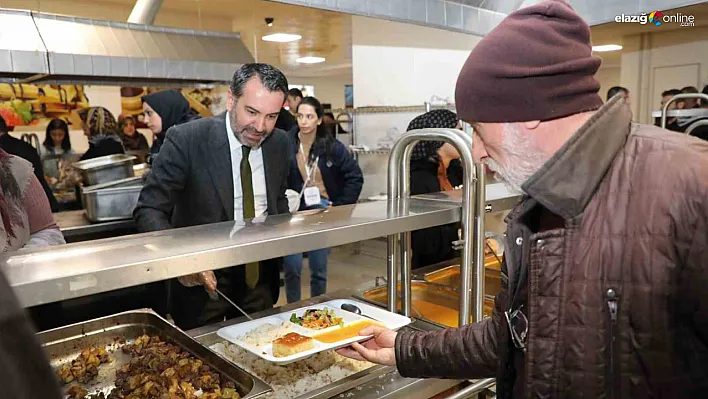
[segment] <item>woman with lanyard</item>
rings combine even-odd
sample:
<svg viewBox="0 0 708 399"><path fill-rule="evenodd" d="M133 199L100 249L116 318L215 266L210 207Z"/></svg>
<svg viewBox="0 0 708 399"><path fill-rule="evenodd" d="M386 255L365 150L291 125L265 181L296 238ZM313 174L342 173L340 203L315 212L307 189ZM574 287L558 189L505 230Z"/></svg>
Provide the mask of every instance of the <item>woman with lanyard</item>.
<svg viewBox="0 0 708 399"><path fill-rule="evenodd" d="M288 184L289 188L300 193L300 210L313 209L356 203L362 190L363 176L360 168L343 143L336 140L323 122L324 110L320 102L312 97L305 97L297 108L297 116L298 127L289 133L294 154L292 158ZM326 293L328 248L308 252L310 275L311 298ZM295 254L284 257L285 284L288 303L299 301L301 297L300 279L303 265L303 254Z"/></svg>

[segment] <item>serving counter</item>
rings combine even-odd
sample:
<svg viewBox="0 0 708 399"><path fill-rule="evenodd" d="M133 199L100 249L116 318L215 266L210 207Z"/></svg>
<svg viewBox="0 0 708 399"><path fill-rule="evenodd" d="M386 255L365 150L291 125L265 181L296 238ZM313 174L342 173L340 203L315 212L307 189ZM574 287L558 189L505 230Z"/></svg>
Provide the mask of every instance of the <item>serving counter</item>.
<svg viewBox="0 0 708 399"><path fill-rule="evenodd" d="M213 270L320 248L331 247L461 221L461 191L454 191L413 197L405 207L392 206L385 200L270 217L243 222L229 222L71 244L52 248L25 250L0 256L0 265L24 307L30 307L149 283L209 270ZM408 379L400 376L394 368L375 366L303 395L297 399L328 398L459 398L473 397L492 384L494 380L470 381ZM486 196L487 212L505 211L518 202L519 197L508 194L501 185L488 185ZM353 297L374 304L360 292L340 291L253 315L260 317L333 299ZM220 341L215 332L221 327L245 321L236 319L190 331L190 335L209 348ZM422 320L414 316L415 322L406 328L428 331L439 329L440 325Z"/></svg>
<svg viewBox="0 0 708 399"><path fill-rule="evenodd" d="M471 385L470 381L406 378L401 376L394 367L376 365L370 368L301 395L292 399L316 399L339 398L357 399L368 398L392 398L422 399L435 398L444 399L451 398L463 389ZM314 306L320 303L336 299L354 298L361 301L367 301L360 290L340 290L325 295L257 313L251 316L255 318L261 318L307 306ZM227 321L192 330L186 333L205 346L210 347L223 341L215 332L220 328L248 321L245 317ZM470 397L487 398L493 396L493 392L488 389L494 384L489 380L475 381L482 383L468 396L459 397ZM428 331L438 330L442 327L416 318L412 324L403 330Z"/></svg>

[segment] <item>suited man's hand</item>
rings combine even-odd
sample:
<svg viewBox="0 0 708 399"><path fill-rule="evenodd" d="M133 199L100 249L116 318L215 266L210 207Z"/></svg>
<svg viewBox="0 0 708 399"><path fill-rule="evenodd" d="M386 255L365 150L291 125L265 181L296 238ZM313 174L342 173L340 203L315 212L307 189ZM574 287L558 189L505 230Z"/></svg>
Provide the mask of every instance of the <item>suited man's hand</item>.
<svg viewBox="0 0 708 399"><path fill-rule="evenodd" d="M178 280L181 284L187 287L204 286L206 290L210 293L214 293L217 285L217 281L215 275L213 271L204 272L180 277L179 276Z"/></svg>

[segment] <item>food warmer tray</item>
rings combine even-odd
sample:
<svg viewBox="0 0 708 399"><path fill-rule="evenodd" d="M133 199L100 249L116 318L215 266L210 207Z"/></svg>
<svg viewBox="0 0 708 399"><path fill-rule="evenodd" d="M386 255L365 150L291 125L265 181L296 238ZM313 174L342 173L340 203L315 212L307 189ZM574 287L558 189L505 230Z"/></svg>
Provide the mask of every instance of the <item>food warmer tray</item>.
<svg viewBox="0 0 708 399"><path fill-rule="evenodd" d="M100 184L123 179L134 176L133 162L137 157L125 154L114 154L81 161L73 164L75 168L81 171L84 185L89 186Z"/></svg>
<svg viewBox="0 0 708 399"><path fill-rule="evenodd" d="M99 374L92 383L82 385L90 394L101 392L107 395L115 386L116 370L130 361L130 357L119 349L125 344L129 344L141 335L158 336L163 340L172 342L202 361L224 377L234 382L241 397L250 399L263 396L272 390L268 385L235 365L225 360L150 310L138 310L118 314L37 333L37 336L50 359L51 366L56 369L76 358L84 348L100 346L108 349L111 362L98 366ZM64 390L74 384L73 382L64 386Z"/></svg>

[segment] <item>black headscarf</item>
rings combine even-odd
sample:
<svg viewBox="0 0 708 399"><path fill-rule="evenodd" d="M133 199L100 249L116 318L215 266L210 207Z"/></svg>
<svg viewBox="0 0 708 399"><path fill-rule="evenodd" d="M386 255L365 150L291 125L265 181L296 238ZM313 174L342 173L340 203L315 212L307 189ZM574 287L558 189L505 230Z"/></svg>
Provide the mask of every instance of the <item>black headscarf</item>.
<svg viewBox="0 0 708 399"><path fill-rule="evenodd" d="M190 113L190 107L189 103L183 95L178 90L162 90L142 97L142 102L148 104L160 117L162 121L162 131L156 135L150 152L154 154L158 153L164 140L165 134L169 128L189 121L195 118Z"/></svg>
<svg viewBox="0 0 708 399"><path fill-rule="evenodd" d="M159 135L164 135L170 127L186 122L190 120L190 105L186 98L177 90L162 90L142 97L142 101L147 104L159 115L162 120L162 130Z"/></svg>
<svg viewBox="0 0 708 399"><path fill-rule="evenodd" d="M448 128L455 129L459 122L455 113L445 109L436 110L430 111L413 119L408 126L407 131L419 129L436 128ZM441 141L421 141L414 147L411 159L412 161L428 159L432 158L437 160L437 150L445 143Z"/></svg>

